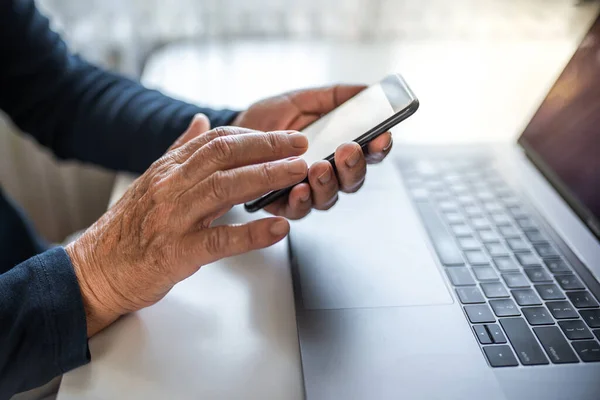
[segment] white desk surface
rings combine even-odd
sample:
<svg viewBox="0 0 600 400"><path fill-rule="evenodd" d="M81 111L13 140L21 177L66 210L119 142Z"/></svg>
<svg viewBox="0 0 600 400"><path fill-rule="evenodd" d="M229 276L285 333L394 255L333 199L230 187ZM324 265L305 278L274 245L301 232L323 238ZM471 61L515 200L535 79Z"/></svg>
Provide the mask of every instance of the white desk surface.
<svg viewBox="0 0 600 400"><path fill-rule="evenodd" d="M577 34L563 40L545 41L468 43L452 42L429 42L402 44L340 44L272 42L268 43L249 42L223 45L187 45L171 46L150 60L144 79L146 84L196 102L210 101L217 105L244 107L256 99L288 89L340 81L374 81L392 70L403 73L422 103L421 111L395 131L396 147L403 141L427 143L513 140L578 43ZM302 397L302 382L286 241L267 249L221 261L203 268L192 277L176 286L166 298L154 306L123 318L90 341L93 362L64 376L58 399L298 399ZM224 217L229 221L242 222L254 217L237 208ZM131 179L121 176L114 193L115 198L122 194Z"/></svg>

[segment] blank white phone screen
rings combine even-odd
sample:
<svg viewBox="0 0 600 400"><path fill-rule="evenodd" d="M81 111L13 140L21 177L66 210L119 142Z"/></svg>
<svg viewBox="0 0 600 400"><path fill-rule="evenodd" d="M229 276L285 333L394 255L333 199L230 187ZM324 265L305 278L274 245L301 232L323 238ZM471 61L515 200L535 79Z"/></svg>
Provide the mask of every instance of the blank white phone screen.
<svg viewBox="0 0 600 400"><path fill-rule="evenodd" d="M301 131L308 137L309 144L308 151L301 157L310 165L325 158L334 152L338 146L344 143L353 141L377 125L394 115L394 110L389 102L381 84L375 84L364 90L331 112Z"/></svg>

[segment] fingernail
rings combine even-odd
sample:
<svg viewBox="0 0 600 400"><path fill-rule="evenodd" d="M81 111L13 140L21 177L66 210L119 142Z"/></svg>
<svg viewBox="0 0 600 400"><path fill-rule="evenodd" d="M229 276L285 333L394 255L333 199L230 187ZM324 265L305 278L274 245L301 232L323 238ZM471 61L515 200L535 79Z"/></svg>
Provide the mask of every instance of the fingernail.
<svg viewBox="0 0 600 400"><path fill-rule="evenodd" d="M290 135L289 134L289 139L292 146L292 147L297 148L304 148L308 147L308 140L306 136L300 133L294 133Z"/></svg>
<svg viewBox="0 0 600 400"><path fill-rule="evenodd" d="M308 193L304 194L304 195L300 197L300 201L304 203L308 202L311 196L311 194L309 193Z"/></svg>
<svg viewBox="0 0 600 400"><path fill-rule="evenodd" d="M288 223L284 220L280 219L271 225L270 229L270 233L274 236L279 236L283 235L287 233L288 227Z"/></svg>
<svg viewBox="0 0 600 400"><path fill-rule="evenodd" d="M388 144L383 148L383 152L384 152L388 151L391 147L393 143L393 139L392 139L391 135L390 135Z"/></svg>
<svg viewBox="0 0 600 400"><path fill-rule="evenodd" d="M354 151L345 161L346 165L350 168L354 167L359 161L362 154L362 150L357 148Z"/></svg>
<svg viewBox="0 0 600 400"><path fill-rule="evenodd" d="M299 158L296 158L288 160L288 171L292 174L305 174L307 169L307 165L305 161L303 159Z"/></svg>
<svg viewBox="0 0 600 400"><path fill-rule="evenodd" d="M332 176L330 169L327 169L325 172L318 177L318 181L323 185L324 185L328 184L331 180Z"/></svg>

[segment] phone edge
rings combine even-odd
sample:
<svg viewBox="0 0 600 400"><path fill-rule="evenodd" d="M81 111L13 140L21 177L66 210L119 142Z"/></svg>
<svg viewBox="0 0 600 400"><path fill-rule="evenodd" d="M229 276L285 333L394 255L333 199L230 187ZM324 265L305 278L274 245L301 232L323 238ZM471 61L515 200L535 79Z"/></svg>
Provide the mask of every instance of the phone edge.
<svg viewBox="0 0 600 400"><path fill-rule="evenodd" d="M417 98L414 96L412 102L403 110L395 114L390 118L365 133L353 141L357 143L363 148L372 140L413 115L418 109L420 104ZM247 212L253 213L262 209L282 197L288 194L297 184L287 188L274 191L262 196L255 200L245 203L244 207ZM329 161L335 169L334 156L334 152L323 160ZM302 182L308 182L307 178Z"/></svg>

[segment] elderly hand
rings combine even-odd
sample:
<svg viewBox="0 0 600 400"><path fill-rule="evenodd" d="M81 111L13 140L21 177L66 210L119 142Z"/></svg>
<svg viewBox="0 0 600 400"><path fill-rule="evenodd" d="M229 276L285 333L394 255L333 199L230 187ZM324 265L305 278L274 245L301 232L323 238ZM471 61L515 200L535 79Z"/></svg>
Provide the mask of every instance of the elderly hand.
<svg viewBox="0 0 600 400"><path fill-rule="evenodd" d="M338 175L336 176L330 163L324 160L311 165L308 175L309 184L303 183L293 188L288 197L269 205L266 210L275 215L280 215L292 219L299 219L308 214L312 209L327 210L336 203L338 190L348 193L356 192L363 184L366 173L366 164L380 162L390 151L392 144L392 135L388 132L380 136L369 143L366 156L357 143L348 143L340 145L335 152L335 163ZM263 131L282 130L299 130L318 119L321 115L327 113L363 90L366 86L356 86L338 85L330 87L292 92L260 101L241 113L234 122L234 125Z"/></svg>
<svg viewBox="0 0 600 400"><path fill-rule="evenodd" d="M306 151L308 142L305 136L296 132L258 132L247 129L227 127L208 131L209 125L205 116L201 115L195 118L187 132L135 182L118 202L77 240L65 248L71 259L79 282L87 318L88 336L92 336L122 315L153 304L162 298L177 283L193 274L202 266L226 257L270 246L285 237L289 230L289 223L281 217L266 218L241 225L211 227L212 222L235 205L254 199L270 191L284 188L306 179L308 168L303 159L295 158Z"/></svg>

